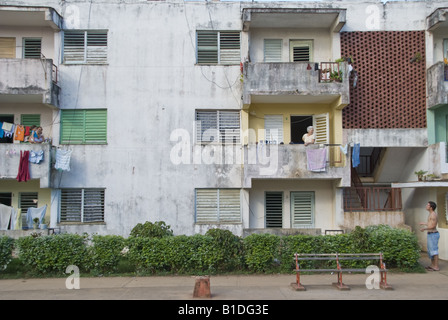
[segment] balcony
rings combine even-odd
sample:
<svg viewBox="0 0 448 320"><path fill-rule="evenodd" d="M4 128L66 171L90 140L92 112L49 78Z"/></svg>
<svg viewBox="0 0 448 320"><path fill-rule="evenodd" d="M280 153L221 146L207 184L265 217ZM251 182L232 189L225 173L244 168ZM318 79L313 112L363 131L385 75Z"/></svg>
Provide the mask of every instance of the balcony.
<svg viewBox="0 0 448 320"><path fill-rule="evenodd" d="M243 103L246 106L252 103L323 103L330 104L341 110L349 101L349 88L348 67L346 63L322 63L318 64L305 62L265 63L246 63L243 70L244 76Z"/></svg>
<svg viewBox="0 0 448 320"><path fill-rule="evenodd" d="M244 186L250 189L252 179L290 179L313 180L340 180L339 187L345 187L350 186L350 168L347 164L349 162L341 151L338 145L328 145L324 146L327 156L325 170L320 172L310 170L308 166L308 160L306 151L308 147L302 145L292 144L294 145L257 144L244 146Z"/></svg>
<svg viewBox="0 0 448 320"><path fill-rule="evenodd" d="M30 179L39 179L41 188L50 188L50 169L51 165L50 156L51 145L46 143L44 144L26 144L28 143L14 144L9 143L7 144L0 144L0 154L2 155L0 158L0 179L16 179L18 172L21 151L33 151L37 152L43 150L44 154L43 160L39 164L29 163Z"/></svg>
<svg viewBox="0 0 448 320"><path fill-rule="evenodd" d="M39 103L59 109L59 97L60 89L57 83L57 69L52 60L43 58L41 59L0 59L0 73L2 76L0 79L0 103Z"/></svg>

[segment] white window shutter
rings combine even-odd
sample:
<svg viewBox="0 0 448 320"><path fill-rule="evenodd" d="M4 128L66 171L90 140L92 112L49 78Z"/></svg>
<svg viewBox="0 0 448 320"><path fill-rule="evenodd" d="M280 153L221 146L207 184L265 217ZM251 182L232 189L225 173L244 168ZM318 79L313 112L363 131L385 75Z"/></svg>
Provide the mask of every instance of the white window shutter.
<svg viewBox="0 0 448 320"><path fill-rule="evenodd" d="M218 119L217 118L217 111L196 111L196 142L200 143L201 142L219 142L219 136L217 128Z"/></svg>
<svg viewBox="0 0 448 320"><path fill-rule="evenodd" d="M228 65L239 64L241 60L240 53L240 32L219 32L220 40L220 63L224 65Z"/></svg>
<svg viewBox="0 0 448 320"><path fill-rule="evenodd" d="M81 63L85 62L85 37L86 35L84 31L66 31L64 34L64 60L63 58L64 63Z"/></svg>
<svg viewBox="0 0 448 320"><path fill-rule="evenodd" d="M275 62L281 62L282 60L282 39L265 39L264 42L264 62L270 63Z"/></svg>
<svg viewBox="0 0 448 320"><path fill-rule="evenodd" d="M281 115L265 115L265 140L271 143L279 144L279 143L283 142L283 116Z"/></svg>
<svg viewBox="0 0 448 320"><path fill-rule="evenodd" d="M315 143L318 144L329 144L329 114L327 113L323 113L325 114L314 115L313 119L313 123L315 139Z"/></svg>
<svg viewBox="0 0 448 320"><path fill-rule="evenodd" d="M219 123L220 141L223 143L240 143L240 111L218 111L219 117Z"/></svg>
<svg viewBox="0 0 448 320"><path fill-rule="evenodd" d="M314 224L314 192L292 192L291 195L292 227L294 228L307 227L312 227Z"/></svg>
<svg viewBox="0 0 448 320"><path fill-rule="evenodd" d="M87 32L87 40L86 61L89 63L97 64L100 63L107 63L107 32Z"/></svg>
<svg viewBox="0 0 448 320"><path fill-rule="evenodd" d="M196 223L216 223L218 219L218 189L196 189Z"/></svg>

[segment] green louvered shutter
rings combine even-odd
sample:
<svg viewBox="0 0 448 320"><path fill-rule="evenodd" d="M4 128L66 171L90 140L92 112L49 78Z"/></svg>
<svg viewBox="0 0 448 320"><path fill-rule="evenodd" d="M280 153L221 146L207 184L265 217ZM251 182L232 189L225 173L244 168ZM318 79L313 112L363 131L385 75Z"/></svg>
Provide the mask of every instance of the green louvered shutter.
<svg viewBox="0 0 448 320"><path fill-rule="evenodd" d="M90 110L62 110L61 121L61 144L103 144L107 143L107 110L103 109L94 109Z"/></svg>
<svg viewBox="0 0 448 320"><path fill-rule="evenodd" d="M40 126L41 119L41 115L39 114L22 114L21 117L21 124L24 126Z"/></svg>
<svg viewBox="0 0 448 320"><path fill-rule="evenodd" d="M60 144L82 144L84 141L84 123L85 115L84 110L61 110L61 133Z"/></svg>
<svg viewBox="0 0 448 320"><path fill-rule="evenodd" d="M107 110L85 110L86 114L85 115L85 139L84 144L105 144L107 141Z"/></svg>

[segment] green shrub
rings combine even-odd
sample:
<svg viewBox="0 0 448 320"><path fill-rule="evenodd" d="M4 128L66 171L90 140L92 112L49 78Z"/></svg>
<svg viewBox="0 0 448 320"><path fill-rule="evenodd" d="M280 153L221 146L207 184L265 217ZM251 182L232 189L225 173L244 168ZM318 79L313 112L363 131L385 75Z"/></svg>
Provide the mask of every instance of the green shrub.
<svg viewBox="0 0 448 320"><path fill-rule="evenodd" d="M411 231L404 229L393 228L387 225L379 225L377 226L370 226L366 228L366 232L368 235L368 246L371 251L383 252L384 258L388 268L393 267L397 267L404 271L411 270L418 266L418 262L421 250L418 241L417 236Z"/></svg>
<svg viewBox="0 0 448 320"><path fill-rule="evenodd" d="M162 238L168 236L173 236L173 232L170 228L170 225L166 225L164 221L157 221L154 223L147 221L143 224L139 223L131 230L130 237L134 237L157 238Z"/></svg>
<svg viewBox="0 0 448 320"><path fill-rule="evenodd" d="M14 241L13 239L6 236L2 236L1 238L0 236L0 271L1 271L5 270L12 259L12 253L14 245Z"/></svg>
<svg viewBox="0 0 448 320"><path fill-rule="evenodd" d="M86 244L86 236L71 234L58 234L60 235L42 236L36 237L32 236L28 236L20 238L16 241L19 252L19 256L24 264L29 266L35 272L40 274L51 273L65 273L66 268L70 265L76 265L82 270L86 270L91 263Z"/></svg>
<svg viewBox="0 0 448 320"><path fill-rule="evenodd" d="M92 245L89 249L89 253L91 257L92 264L91 269L95 272L99 272L103 273L116 271L117 268L120 261L124 256L125 254L124 250L126 245L126 241L123 237L114 235L105 235L107 236L94 235L92 238Z"/></svg>
<svg viewBox="0 0 448 320"><path fill-rule="evenodd" d="M241 238L233 234L232 231L214 228L207 231L206 236L210 236L212 239L211 247L207 250L213 250L212 260L209 264L209 270L224 271L233 271L242 269L244 265L243 242Z"/></svg>
<svg viewBox="0 0 448 320"><path fill-rule="evenodd" d="M280 256L280 249L281 237L270 234L252 234L243 239L245 256L245 262L250 272L273 272L277 270L279 265L278 264Z"/></svg>

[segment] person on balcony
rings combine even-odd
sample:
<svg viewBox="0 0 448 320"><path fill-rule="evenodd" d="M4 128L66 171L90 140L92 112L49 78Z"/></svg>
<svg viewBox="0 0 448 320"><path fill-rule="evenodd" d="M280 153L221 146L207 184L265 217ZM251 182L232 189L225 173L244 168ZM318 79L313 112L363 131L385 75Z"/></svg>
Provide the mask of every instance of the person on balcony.
<svg viewBox="0 0 448 320"><path fill-rule="evenodd" d="M312 126L308 126L307 129L307 133L305 133L302 137L303 142L304 140L304 145L306 146L310 144L314 144L315 140L314 132L314 128Z"/></svg>
<svg viewBox="0 0 448 320"><path fill-rule="evenodd" d="M36 143L42 143L44 141L44 137L42 133L43 128L39 126L34 132L33 135L33 142Z"/></svg>

